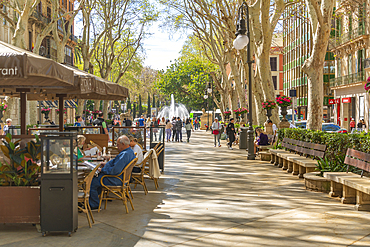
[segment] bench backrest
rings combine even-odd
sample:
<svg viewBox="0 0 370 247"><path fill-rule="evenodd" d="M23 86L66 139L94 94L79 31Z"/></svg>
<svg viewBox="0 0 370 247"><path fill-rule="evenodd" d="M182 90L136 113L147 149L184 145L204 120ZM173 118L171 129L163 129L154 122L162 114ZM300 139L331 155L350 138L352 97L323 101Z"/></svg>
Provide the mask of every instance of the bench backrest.
<svg viewBox="0 0 370 247"><path fill-rule="evenodd" d="M326 146L326 145L321 144L317 144L303 141L293 140L295 139L284 138L282 144L282 146L286 148L301 154L303 155L310 156L323 158L325 156Z"/></svg>
<svg viewBox="0 0 370 247"><path fill-rule="evenodd" d="M370 154L359 151L352 149L348 148L347 151L344 163L348 165L347 168L347 173L349 169L349 166L352 166L357 168L362 169L361 177L363 176L363 172L365 171L370 172Z"/></svg>

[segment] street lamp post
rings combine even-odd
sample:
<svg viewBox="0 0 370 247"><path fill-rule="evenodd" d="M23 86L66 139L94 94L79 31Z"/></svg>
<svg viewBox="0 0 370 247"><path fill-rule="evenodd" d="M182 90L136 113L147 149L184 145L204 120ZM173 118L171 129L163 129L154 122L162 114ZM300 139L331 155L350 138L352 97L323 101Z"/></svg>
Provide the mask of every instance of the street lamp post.
<svg viewBox="0 0 370 247"><path fill-rule="evenodd" d="M247 3L244 0L242 4L238 10L238 19L236 27L237 27L236 34L236 38L233 43L234 47L238 50L242 50L247 45L247 59L249 75L248 99L249 115L248 122L249 120L249 125L247 133L247 137L248 151L247 160L255 160L254 145L254 133L252 123L253 108L252 107L252 73L251 69L253 61L251 59L250 49L250 45L249 38L250 40L249 19L249 11Z"/></svg>
<svg viewBox="0 0 370 247"><path fill-rule="evenodd" d="M206 101L207 107L206 108L208 109L208 113L207 118L208 118L207 122L208 130L209 128L209 106L207 98L208 100L208 94L207 89L204 96L204 98Z"/></svg>
<svg viewBox="0 0 370 247"><path fill-rule="evenodd" d="M213 89L212 91L213 87L213 80L212 82L212 86L210 82L208 84L207 93L212 95L211 104L212 102L211 107L212 111L213 109L212 117L212 121L214 120L214 116L215 112L214 113L214 109L213 105L214 107L213 96Z"/></svg>

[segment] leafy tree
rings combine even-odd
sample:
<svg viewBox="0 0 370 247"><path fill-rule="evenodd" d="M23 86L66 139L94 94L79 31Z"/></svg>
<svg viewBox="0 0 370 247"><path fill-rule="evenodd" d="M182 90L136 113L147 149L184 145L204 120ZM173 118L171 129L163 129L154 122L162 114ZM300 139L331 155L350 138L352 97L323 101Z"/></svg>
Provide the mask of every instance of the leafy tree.
<svg viewBox="0 0 370 247"><path fill-rule="evenodd" d="M166 71L162 71L156 86L163 94L168 95L173 94L176 102L180 102L187 106L188 109L195 109L199 110L204 107L204 95L207 85L211 79L210 73L216 71L217 67L213 64L211 62L194 57L188 59L181 57L168 67Z"/></svg>
<svg viewBox="0 0 370 247"><path fill-rule="evenodd" d="M150 95L148 91L148 117L152 116L151 115L151 110L150 99Z"/></svg>

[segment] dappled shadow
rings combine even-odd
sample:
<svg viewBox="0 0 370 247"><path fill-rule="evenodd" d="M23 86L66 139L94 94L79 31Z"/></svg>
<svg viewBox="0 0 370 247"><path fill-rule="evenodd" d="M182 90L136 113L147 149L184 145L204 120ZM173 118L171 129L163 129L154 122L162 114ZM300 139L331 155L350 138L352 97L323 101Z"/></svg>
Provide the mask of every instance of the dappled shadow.
<svg viewBox="0 0 370 247"><path fill-rule="evenodd" d="M16 246L22 245L55 246L71 244L75 246L95 245L106 246L310 246L346 246L354 243L370 233L369 212L354 211L352 205L344 205L322 193L308 191L304 190L304 181L278 168L267 162L246 160L246 150L228 150L224 140L221 148L213 147L213 139L211 134L203 131L193 133L190 143L166 143L165 168L163 176L159 180L160 189L156 190L152 181L146 180L150 194L145 196L140 186L133 189L135 210L125 213L123 204L119 201L109 202L106 210L99 213L93 212L96 222L90 230L84 215L79 216L79 228L72 238L57 234L44 238L31 227L26 225L23 229L15 226L9 227L0 226L0 244L3 240L2 236L9 235L20 240L7 243ZM21 231L22 237L18 236ZM6 233L1 232L6 229Z"/></svg>

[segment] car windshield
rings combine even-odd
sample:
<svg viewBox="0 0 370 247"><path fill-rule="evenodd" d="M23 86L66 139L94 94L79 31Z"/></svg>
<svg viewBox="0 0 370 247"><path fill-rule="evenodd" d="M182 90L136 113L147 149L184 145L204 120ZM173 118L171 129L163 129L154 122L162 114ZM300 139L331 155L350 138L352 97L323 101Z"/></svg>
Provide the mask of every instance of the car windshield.
<svg viewBox="0 0 370 247"><path fill-rule="evenodd" d="M336 125L332 124L328 124L326 125L322 125L322 131L336 131L340 129L340 127Z"/></svg>
<svg viewBox="0 0 370 247"><path fill-rule="evenodd" d="M295 124L296 128L301 128L305 129L306 127L306 123L305 122L303 123L297 123Z"/></svg>

